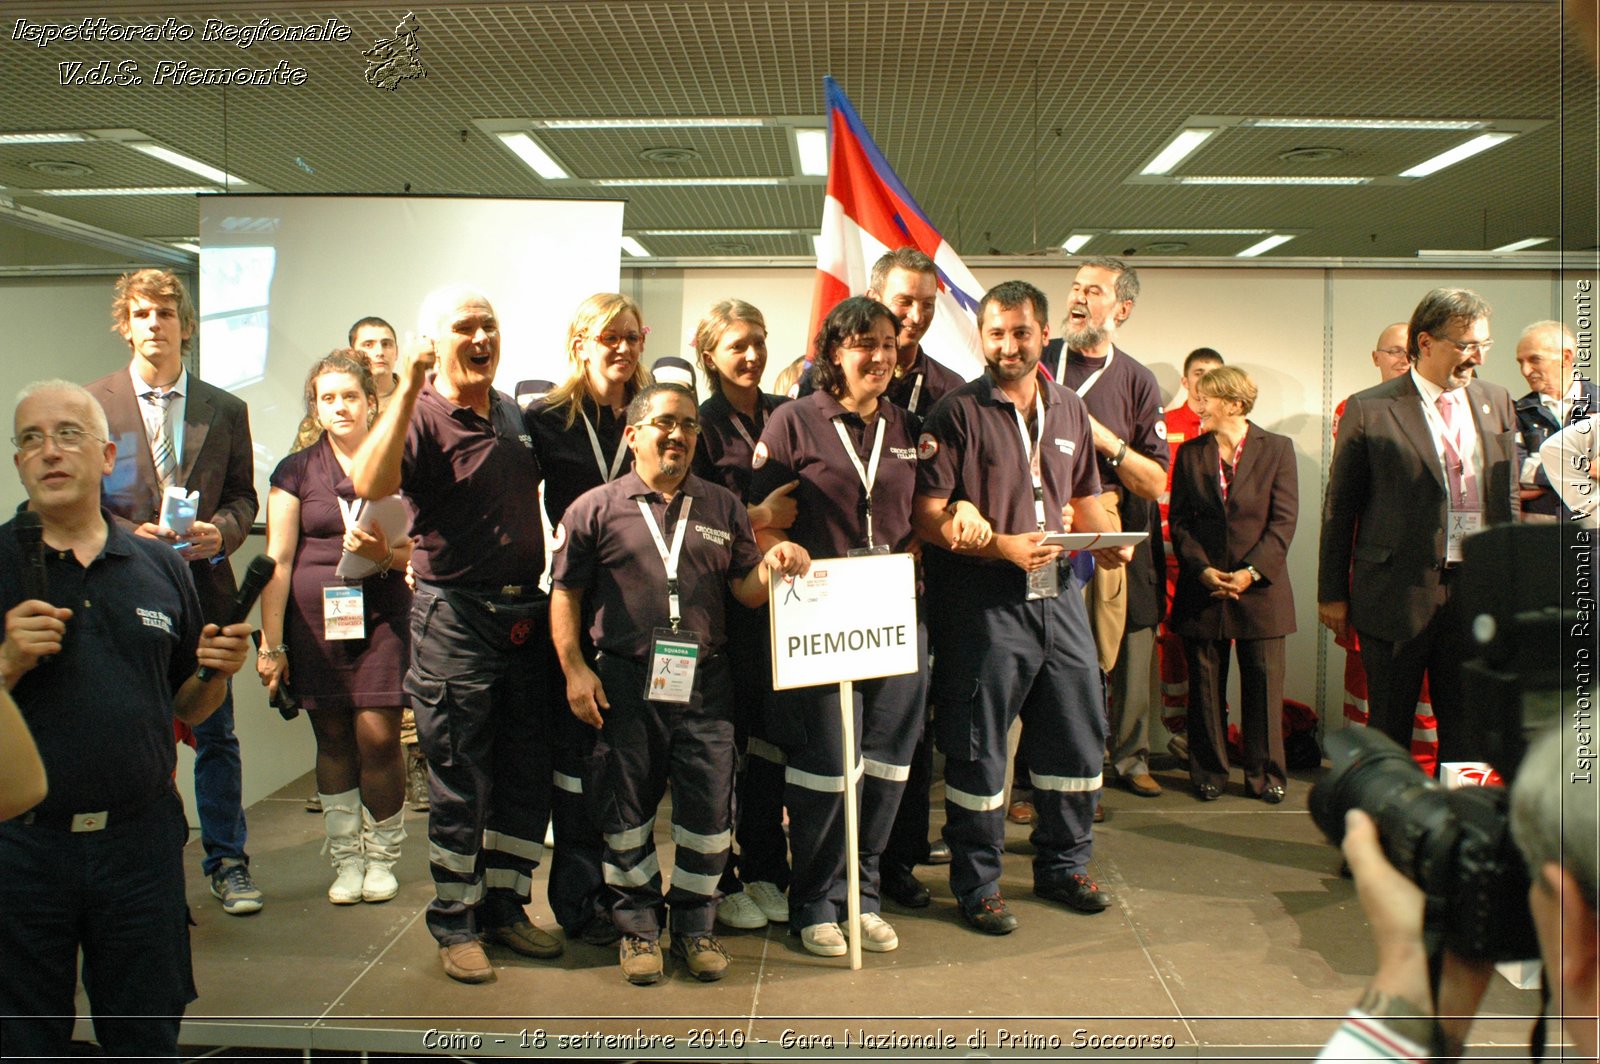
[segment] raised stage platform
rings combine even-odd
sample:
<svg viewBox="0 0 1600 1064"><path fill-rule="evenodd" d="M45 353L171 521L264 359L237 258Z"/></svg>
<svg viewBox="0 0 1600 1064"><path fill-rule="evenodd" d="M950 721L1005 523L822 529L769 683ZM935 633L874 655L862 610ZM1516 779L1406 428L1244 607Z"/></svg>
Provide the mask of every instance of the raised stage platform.
<svg viewBox="0 0 1600 1064"><path fill-rule="evenodd" d="M410 814L399 898L381 905L331 906L324 895L332 873L321 854L321 817L303 810L309 775L248 810L253 871L268 904L252 917L226 917L199 874L198 842L191 842L190 899L198 999L183 1024L185 1046L350 1052L616 1060L768 1060L959 1057L1034 1059L1303 1059L1313 1057L1373 970L1372 951L1351 881L1338 877L1339 854L1322 839L1304 810L1309 778L1292 779L1287 802L1274 807L1244 797L1237 781L1220 802L1197 802L1180 772L1155 772L1168 792L1155 800L1108 788L1092 871L1116 903L1100 915L1084 916L1030 896L1028 828L1010 825L1003 889L1022 926L1010 937L987 938L961 923L942 867L919 869L935 900L922 911L886 910L902 941L895 953L864 955L863 970L808 954L783 926L723 935L735 967L720 983L702 984L672 967L655 987L630 987L618 971L616 951L574 943L560 960L537 963L491 946L498 981L471 987L446 978L420 914L430 896L424 814ZM1475 1056L1513 1056L1524 1045L1539 996L1496 978L1472 1038ZM542 871L536 874L533 917L553 930ZM657 819L663 867L670 868L669 815Z"/></svg>

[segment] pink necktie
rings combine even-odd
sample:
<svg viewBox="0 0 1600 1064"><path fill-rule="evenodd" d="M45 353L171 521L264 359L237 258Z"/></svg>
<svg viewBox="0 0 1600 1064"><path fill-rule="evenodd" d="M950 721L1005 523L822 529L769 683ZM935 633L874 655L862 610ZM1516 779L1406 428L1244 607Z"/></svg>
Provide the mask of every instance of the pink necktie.
<svg viewBox="0 0 1600 1064"><path fill-rule="evenodd" d="M1450 393L1441 393L1436 404L1446 430L1442 437L1445 455L1445 462L1451 508L1474 510L1478 507L1476 478L1468 481L1464 475L1465 456L1461 454L1461 434L1456 423L1456 405Z"/></svg>

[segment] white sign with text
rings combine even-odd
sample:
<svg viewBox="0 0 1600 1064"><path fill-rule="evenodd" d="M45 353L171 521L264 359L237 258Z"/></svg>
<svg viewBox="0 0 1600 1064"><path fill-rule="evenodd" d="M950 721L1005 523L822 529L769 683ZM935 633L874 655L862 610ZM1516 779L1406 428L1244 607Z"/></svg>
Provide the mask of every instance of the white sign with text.
<svg viewBox="0 0 1600 1064"><path fill-rule="evenodd" d="M805 576L777 581L772 590L770 610L774 669L773 687L779 690L907 674L918 670L917 624L914 561L908 553L816 559Z"/></svg>

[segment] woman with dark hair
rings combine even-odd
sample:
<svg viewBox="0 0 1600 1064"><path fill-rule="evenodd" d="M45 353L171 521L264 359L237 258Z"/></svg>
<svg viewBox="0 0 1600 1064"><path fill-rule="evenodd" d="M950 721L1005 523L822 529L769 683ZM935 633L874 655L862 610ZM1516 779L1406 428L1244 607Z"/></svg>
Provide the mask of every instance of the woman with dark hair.
<svg viewBox="0 0 1600 1064"><path fill-rule="evenodd" d="M350 464L376 417L377 391L364 355L342 348L317 361L306 378L306 413L321 427L321 438L283 459L272 474L266 514L267 552L278 565L261 596L262 642L257 661L258 676L274 697L286 683L310 717L317 743L316 775L329 853L337 875L327 894L334 904L387 901L398 892L391 866L399 858L406 779L399 737L402 699L401 682L408 658L410 593L403 578L413 545L405 536L389 541L381 527L360 528L361 502L349 479ZM346 550L375 564L378 572L362 580L346 581L335 574Z"/></svg>
<svg viewBox="0 0 1600 1064"><path fill-rule="evenodd" d="M813 393L773 410L754 453L751 498L766 498L773 489L797 480L797 516L787 532L770 527L756 533L763 549L786 537L800 544L816 559L912 549L911 511L916 477L916 436L906 412L883 399L897 361L897 320L884 305L864 296L840 302L825 319L813 346ZM848 910L843 817L842 735L838 689L815 687L777 693L769 722L784 729L777 738L787 756L785 803L789 809L794 871L789 900L792 927L798 927L805 949L822 956L841 956L848 948L839 922ZM898 947L896 931L881 917L879 863L897 811L924 714L926 669L916 673L855 683L855 732L860 738L861 789L859 846L862 948L883 953ZM927 638L919 623L918 649L925 664Z"/></svg>
<svg viewBox="0 0 1600 1064"><path fill-rule="evenodd" d="M1229 775L1224 708L1230 643L1240 663L1245 792L1273 805L1285 797L1286 773L1282 726L1285 636L1295 631L1295 611L1285 560L1298 517L1297 473L1292 441L1247 421L1258 392L1245 371L1226 366L1211 370L1197 381L1201 435L1181 445L1173 468L1169 529L1181 566L1169 624L1183 638L1189 677L1189 772L1198 797L1207 801L1218 799Z"/></svg>
<svg viewBox="0 0 1600 1064"><path fill-rule="evenodd" d="M791 879L783 817L784 758L765 719L770 697L770 653L766 607L747 609L728 596L728 653L734 667L736 739L742 751L736 806L737 857L730 860L719 888L724 896L717 908L717 919L732 928L753 929L790 919L785 894ZM798 482L780 485L759 502L750 501L753 451L771 415L786 399L760 390L767 361L766 324L760 309L732 298L713 305L698 325L694 339L695 357L708 382L709 396L700 406L701 433L694 457L694 474L725 487L746 503L753 530L786 529L793 523L797 506L791 495Z"/></svg>
<svg viewBox="0 0 1600 1064"><path fill-rule="evenodd" d="M627 406L650 379L643 360L646 332L639 303L624 294L607 292L591 295L577 309L569 325L566 350L569 366L568 378L528 407L523 417L544 475L544 502L549 528L557 533L567 508L583 493L617 479L631 468L631 456L624 439ZM568 712L556 712L551 720L555 778L551 811L556 846L551 857L548 896L553 913L570 938L602 946L615 943L619 936L610 918L602 871L605 850L602 836L585 803L595 796L585 794L596 733ZM565 683L558 669L552 669L552 697L557 707L566 704Z"/></svg>

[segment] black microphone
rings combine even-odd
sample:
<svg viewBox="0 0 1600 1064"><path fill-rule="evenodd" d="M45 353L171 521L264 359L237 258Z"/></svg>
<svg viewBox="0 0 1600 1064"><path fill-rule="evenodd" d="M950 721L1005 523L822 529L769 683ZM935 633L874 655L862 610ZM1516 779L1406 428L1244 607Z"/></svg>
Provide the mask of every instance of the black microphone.
<svg viewBox="0 0 1600 1064"><path fill-rule="evenodd" d="M22 576L23 598L48 601L48 579L45 566L41 516L36 512L31 510L21 510L14 520L14 531L22 556Z"/></svg>
<svg viewBox="0 0 1600 1064"><path fill-rule="evenodd" d="M265 555L257 555L249 564L243 581L238 590L231 610L222 627L245 621L265 586L273 576L276 566L275 560ZM208 666L201 666L197 671L197 677L203 682L210 680L216 672Z"/></svg>

